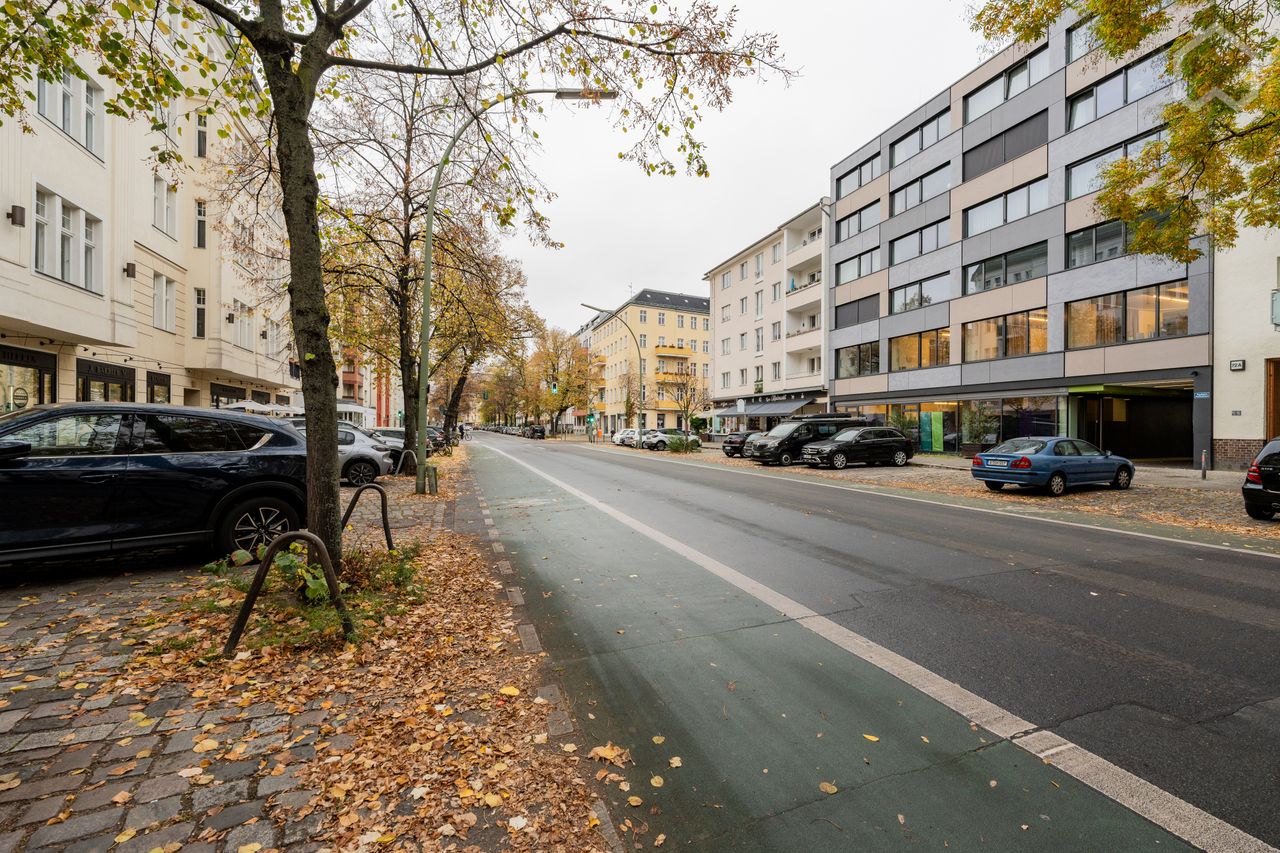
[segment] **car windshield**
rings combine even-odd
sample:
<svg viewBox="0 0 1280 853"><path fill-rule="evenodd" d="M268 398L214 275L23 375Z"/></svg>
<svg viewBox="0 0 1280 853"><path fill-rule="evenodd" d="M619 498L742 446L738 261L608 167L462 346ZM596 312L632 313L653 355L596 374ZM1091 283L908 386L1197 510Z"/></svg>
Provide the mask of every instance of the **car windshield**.
<svg viewBox="0 0 1280 853"><path fill-rule="evenodd" d="M786 422L776 426L767 433L767 437L778 438L786 437L798 428L800 424L797 422Z"/></svg>
<svg viewBox="0 0 1280 853"><path fill-rule="evenodd" d="M1045 440L1030 438L1017 438L1001 443L988 452L1004 454L1037 454L1047 446Z"/></svg>
<svg viewBox="0 0 1280 853"><path fill-rule="evenodd" d="M861 428L848 428L834 435L831 440L836 441L849 441L854 439L861 432Z"/></svg>

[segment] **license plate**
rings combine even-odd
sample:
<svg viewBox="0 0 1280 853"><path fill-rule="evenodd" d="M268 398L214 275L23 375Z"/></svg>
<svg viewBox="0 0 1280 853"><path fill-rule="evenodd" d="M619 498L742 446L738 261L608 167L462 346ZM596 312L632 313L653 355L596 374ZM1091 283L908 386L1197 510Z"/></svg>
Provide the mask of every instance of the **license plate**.
<svg viewBox="0 0 1280 853"><path fill-rule="evenodd" d="M1000 460L993 459L986 462L987 467L1007 468L1009 463L1008 464L1008 460Z"/></svg>
<svg viewBox="0 0 1280 853"><path fill-rule="evenodd" d="M749 448L745 448L743 452L744 456L752 456L756 453L753 448L747 447Z"/></svg>

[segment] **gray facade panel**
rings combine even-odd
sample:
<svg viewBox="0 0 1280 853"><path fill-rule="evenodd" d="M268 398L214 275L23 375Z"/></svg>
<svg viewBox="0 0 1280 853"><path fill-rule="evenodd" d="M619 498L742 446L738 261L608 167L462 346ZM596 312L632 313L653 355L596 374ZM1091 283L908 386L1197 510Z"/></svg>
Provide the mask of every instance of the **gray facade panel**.
<svg viewBox="0 0 1280 853"><path fill-rule="evenodd" d="M1069 302L1129 289L1137 286L1136 257L1126 256L1069 270L1050 276L1048 282L1048 298L1050 302Z"/></svg>
<svg viewBox="0 0 1280 853"><path fill-rule="evenodd" d="M830 331L828 339L832 351L845 347L879 340L881 336L879 330L881 319Z"/></svg>
<svg viewBox="0 0 1280 853"><path fill-rule="evenodd" d="M886 339L924 331L935 327L927 325L928 319L928 312L924 310L915 310L882 318L879 322L882 336Z"/></svg>
<svg viewBox="0 0 1280 853"><path fill-rule="evenodd" d="M1065 225L1065 207L1056 206L964 240L962 256L964 265L973 263L1045 240L1050 240L1049 257L1049 271L1053 272L1063 266L1063 258L1061 249L1062 237ZM1060 249L1055 253L1053 243L1055 237Z"/></svg>
<svg viewBox="0 0 1280 853"><path fill-rule="evenodd" d="M1003 382L1061 378L1064 374L1064 355L1061 351L999 360L990 362L990 382Z"/></svg>
<svg viewBox="0 0 1280 853"><path fill-rule="evenodd" d="M1189 334L1205 334L1212 331L1212 299L1211 276L1208 272L1188 277L1189 290L1188 329Z"/></svg>
<svg viewBox="0 0 1280 853"><path fill-rule="evenodd" d="M880 233L883 223L867 229L858 234L852 236L831 247L830 254L834 264L878 246L881 242Z"/></svg>
<svg viewBox="0 0 1280 853"><path fill-rule="evenodd" d="M1138 104L1130 104L1091 122L1049 143L1048 166L1051 171L1086 159L1140 133L1138 121ZM1060 109L1065 112L1065 105Z"/></svg>
<svg viewBox="0 0 1280 853"><path fill-rule="evenodd" d="M889 241L943 219L949 218L950 212L949 193L943 193L916 206L896 216L881 224L881 236L886 249Z"/></svg>
<svg viewBox="0 0 1280 853"><path fill-rule="evenodd" d="M966 364L962 365L962 382L960 383L966 387L985 384L991 382L991 366L992 362L977 362L979 363Z"/></svg>
<svg viewBox="0 0 1280 853"><path fill-rule="evenodd" d="M1135 259L1135 278L1136 286L1142 286L1187 278L1188 272L1187 265L1161 257L1144 255L1138 255Z"/></svg>
<svg viewBox="0 0 1280 853"><path fill-rule="evenodd" d="M1047 306L1048 338L1048 350L1052 353L1060 353L1065 350L1065 310L1063 302L1054 302L1051 297Z"/></svg>
<svg viewBox="0 0 1280 853"><path fill-rule="evenodd" d="M942 367L921 369L894 373L890 373L888 379L888 388L890 392L899 391L924 390L932 388L949 386L959 384L961 377L961 365L951 365Z"/></svg>
<svg viewBox="0 0 1280 853"><path fill-rule="evenodd" d="M897 265L892 266L889 271L889 287L893 288L935 276L943 273L956 271L961 266L961 243L954 243L947 246ZM953 272L956 285L953 291L953 296L959 296L959 272Z"/></svg>
<svg viewBox="0 0 1280 853"><path fill-rule="evenodd" d="M950 161L958 167L961 161L962 152L961 148L962 136L961 132L952 132L938 142L890 170L890 191L898 189ZM952 186L957 185L960 181L961 175L958 169L952 173Z"/></svg>
<svg viewBox="0 0 1280 853"><path fill-rule="evenodd" d="M925 328L929 329L946 327L950 325L949 307L949 302L943 302L926 306L923 311L925 315Z"/></svg>

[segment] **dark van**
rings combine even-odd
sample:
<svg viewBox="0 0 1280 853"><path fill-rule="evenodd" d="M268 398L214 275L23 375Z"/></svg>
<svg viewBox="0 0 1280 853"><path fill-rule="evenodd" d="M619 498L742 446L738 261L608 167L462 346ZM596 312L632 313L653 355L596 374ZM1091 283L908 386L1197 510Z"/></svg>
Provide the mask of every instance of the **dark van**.
<svg viewBox="0 0 1280 853"><path fill-rule="evenodd" d="M799 416L782 422L766 433L749 439L743 446L743 457L768 465L774 464L789 465L801 459L803 446L809 442L828 439L848 427L865 425L865 420L836 415L822 414L807 416Z"/></svg>

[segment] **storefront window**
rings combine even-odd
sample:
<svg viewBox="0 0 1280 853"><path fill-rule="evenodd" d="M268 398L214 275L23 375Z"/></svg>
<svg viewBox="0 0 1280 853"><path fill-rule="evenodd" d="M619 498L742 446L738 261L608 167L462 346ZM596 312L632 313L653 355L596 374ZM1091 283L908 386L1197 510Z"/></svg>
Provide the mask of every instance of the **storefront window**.
<svg viewBox="0 0 1280 853"><path fill-rule="evenodd" d="M54 354L0 345L0 413L18 410L39 404L55 402L55 379L57 360Z"/></svg>
<svg viewBox="0 0 1280 853"><path fill-rule="evenodd" d="M166 374L147 371L147 382L148 386L147 397L148 403L167 404L171 401L171 377Z"/></svg>
<svg viewBox="0 0 1280 853"><path fill-rule="evenodd" d="M127 367L82 359L76 360L77 385L77 401L102 402L133 402L135 398L135 370Z"/></svg>
<svg viewBox="0 0 1280 853"><path fill-rule="evenodd" d="M957 452L959 435L957 426L958 404L954 402L919 403L919 433L916 447L923 452Z"/></svg>
<svg viewBox="0 0 1280 853"><path fill-rule="evenodd" d="M961 404L962 439L966 452L977 452L992 447L1000 441L999 431L1001 424L1000 418L1001 404L1000 400L968 400Z"/></svg>
<svg viewBox="0 0 1280 853"><path fill-rule="evenodd" d="M1003 402L1001 422L1001 440L1030 436L1057 436L1058 396L1031 397L1004 398Z"/></svg>
<svg viewBox="0 0 1280 853"><path fill-rule="evenodd" d="M837 406L837 410L840 414L865 421L868 426L884 426L887 422L887 405L871 405L845 405Z"/></svg>

